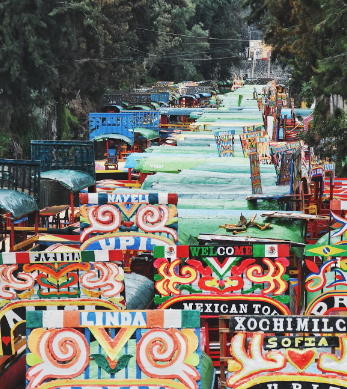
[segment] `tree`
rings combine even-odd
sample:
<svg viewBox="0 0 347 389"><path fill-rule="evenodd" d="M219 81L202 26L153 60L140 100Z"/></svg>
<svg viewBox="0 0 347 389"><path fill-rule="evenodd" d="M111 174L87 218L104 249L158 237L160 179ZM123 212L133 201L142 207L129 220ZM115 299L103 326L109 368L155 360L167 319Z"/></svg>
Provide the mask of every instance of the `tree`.
<svg viewBox="0 0 347 389"><path fill-rule="evenodd" d="M346 115L339 109L335 109L330 103L331 96L338 95L342 98L347 98L347 82L346 78L347 70L347 44L345 27L347 20L347 6L344 0L245 0L244 5L252 8L248 20L257 23L264 29L264 41L273 47L272 60L278 58L291 67L292 71L292 77L291 84L298 89L302 89L301 96L315 97L318 103L314 112L314 120L310 131L303 136L309 146L315 146L315 152L321 157L335 157L337 169L346 174L344 165L347 151L346 144Z"/></svg>
<svg viewBox="0 0 347 389"><path fill-rule="evenodd" d="M211 79L217 67L221 69L221 77L230 76L230 65L239 58L240 48L241 17L240 13L241 7L239 0L221 0L217 1L205 0L180 0L176 1L154 0L149 0L138 8L129 24L130 29L137 30L138 53L142 55L149 75L156 79L172 81L190 80L201 77Z"/></svg>
<svg viewBox="0 0 347 389"><path fill-rule="evenodd" d="M137 4L136 0L126 3L116 0L72 0L68 1L48 0L4 0L0 5L0 37L1 42L0 59L0 126L7 132L22 135L28 132L28 128L19 126L20 122L26 122L25 117L29 118L37 112L37 107L42 107L54 100L57 105L57 113L64 112L67 102L78 95L98 100L111 81L116 88L136 77L143 71L142 67L131 61L128 38L126 34L133 7ZM58 114L58 128L60 118Z"/></svg>
<svg viewBox="0 0 347 389"><path fill-rule="evenodd" d="M194 16L190 23L200 24L204 30L209 31L209 41L210 47L209 54L210 60L201 63L202 72L206 78L210 78L216 67L220 67L219 74L219 79L225 79L230 77L230 69L231 65L237 63L240 58L242 50L241 42L242 12L242 5L240 1L236 0L195 0L196 8Z"/></svg>

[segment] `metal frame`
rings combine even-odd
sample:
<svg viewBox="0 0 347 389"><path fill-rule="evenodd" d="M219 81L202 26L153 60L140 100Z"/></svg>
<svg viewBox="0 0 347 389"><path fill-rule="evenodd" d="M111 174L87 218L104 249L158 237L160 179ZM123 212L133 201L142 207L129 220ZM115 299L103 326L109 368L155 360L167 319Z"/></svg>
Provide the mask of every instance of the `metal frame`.
<svg viewBox="0 0 347 389"><path fill-rule="evenodd" d="M134 134L133 130L135 127L156 128L159 126L160 116L159 111L131 111L119 113L93 113L89 114L89 139L91 140L98 136L108 134L118 134L126 137L133 141L134 141Z"/></svg>
<svg viewBox="0 0 347 389"><path fill-rule="evenodd" d="M39 141L35 140L31 142L31 154L32 160L39 160L41 165L41 171L43 172L53 170L74 170L83 172L95 177L95 163L94 142L88 141L49 141L45 140Z"/></svg>
<svg viewBox="0 0 347 389"><path fill-rule="evenodd" d="M34 160L16 160L0 159L0 188L14 190L28 194L38 202L40 199L40 178L41 168L40 161Z"/></svg>

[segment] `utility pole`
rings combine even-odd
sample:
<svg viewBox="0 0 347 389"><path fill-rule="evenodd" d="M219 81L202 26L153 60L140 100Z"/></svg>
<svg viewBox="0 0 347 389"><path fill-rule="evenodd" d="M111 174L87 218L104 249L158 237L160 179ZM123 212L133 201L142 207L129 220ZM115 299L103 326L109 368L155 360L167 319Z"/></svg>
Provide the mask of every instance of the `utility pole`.
<svg viewBox="0 0 347 389"><path fill-rule="evenodd" d="M253 55L252 67L251 76L252 80L254 78L255 68L255 55Z"/></svg>

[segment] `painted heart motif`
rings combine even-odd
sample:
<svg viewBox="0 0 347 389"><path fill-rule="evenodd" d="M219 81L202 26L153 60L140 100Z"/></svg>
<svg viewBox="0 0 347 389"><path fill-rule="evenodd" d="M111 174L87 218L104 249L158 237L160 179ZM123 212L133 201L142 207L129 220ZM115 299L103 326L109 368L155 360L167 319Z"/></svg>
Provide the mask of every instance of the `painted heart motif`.
<svg viewBox="0 0 347 389"><path fill-rule="evenodd" d="M296 349L287 349L286 352L288 360L288 361L300 371L304 371L309 365L313 363L317 355L317 350L315 349L306 349L302 350Z"/></svg>
<svg viewBox="0 0 347 389"><path fill-rule="evenodd" d="M4 336L2 337L2 341L7 347L8 345L11 341L11 337L9 336Z"/></svg>

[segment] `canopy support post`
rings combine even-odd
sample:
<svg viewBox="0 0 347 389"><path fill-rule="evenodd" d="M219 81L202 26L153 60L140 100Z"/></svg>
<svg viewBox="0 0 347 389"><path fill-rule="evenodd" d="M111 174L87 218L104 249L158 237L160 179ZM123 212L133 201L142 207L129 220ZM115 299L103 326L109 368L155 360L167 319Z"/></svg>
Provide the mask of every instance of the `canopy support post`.
<svg viewBox="0 0 347 389"><path fill-rule="evenodd" d="M73 192L70 192L69 196L70 198L70 224L73 224L74 222L74 199Z"/></svg>
<svg viewBox="0 0 347 389"><path fill-rule="evenodd" d="M129 168L128 169L128 181L130 184L132 180L131 177L132 179L131 174L131 170L133 169Z"/></svg>

